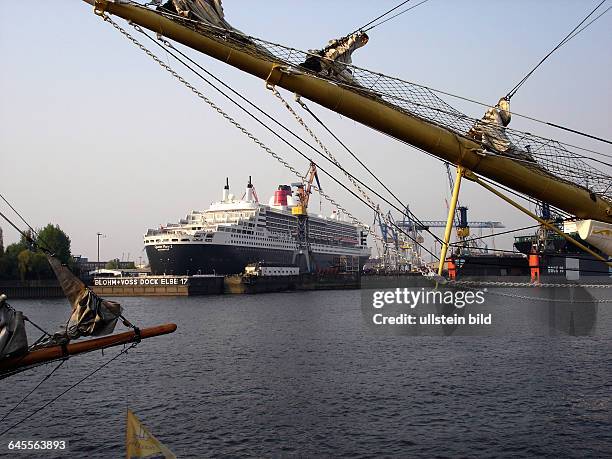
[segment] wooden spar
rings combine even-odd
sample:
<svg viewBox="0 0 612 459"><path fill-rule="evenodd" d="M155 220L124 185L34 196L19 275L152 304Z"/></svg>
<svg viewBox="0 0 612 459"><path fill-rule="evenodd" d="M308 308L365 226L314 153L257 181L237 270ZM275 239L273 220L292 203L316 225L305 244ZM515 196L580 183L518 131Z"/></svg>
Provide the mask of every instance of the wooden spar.
<svg viewBox="0 0 612 459"><path fill-rule="evenodd" d="M103 0L82 0L94 6L98 14L108 13L116 15L203 53L264 80L268 83L299 94L329 109L370 127L429 152L433 155L537 199L548 203L571 214L584 219L592 219L612 223L612 209L609 204L598 196L593 195L586 189L543 172L533 166L523 164L503 156L485 156L478 154L482 149L478 143L366 96L308 74L285 71L275 63L233 48L211 39L148 9L130 4Z"/></svg>
<svg viewBox="0 0 612 459"><path fill-rule="evenodd" d="M84 341L66 344L65 348L59 345L33 351L21 356L0 360L0 375L5 372L67 357L100 349L112 347L133 342L138 339L135 330ZM174 332L177 328L176 324L165 324L152 327L144 328L140 330L140 339L145 339Z"/></svg>

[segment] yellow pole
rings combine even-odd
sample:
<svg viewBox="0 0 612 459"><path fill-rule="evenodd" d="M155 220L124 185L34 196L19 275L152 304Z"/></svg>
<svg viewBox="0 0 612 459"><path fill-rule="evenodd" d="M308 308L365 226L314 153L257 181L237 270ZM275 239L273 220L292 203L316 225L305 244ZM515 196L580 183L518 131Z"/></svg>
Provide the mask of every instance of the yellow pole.
<svg viewBox="0 0 612 459"><path fill-rule="evenodd" d="M448 214L443 243L441 247L441 253L439 262L438 275L442 275L448 249L453 226L453 222L457 205L461 182L464 171L463 167L459 166L457 168L456 180L454 184L453 191Z"/></svg>
<svg viewBox="0 0 612 459"><path fill-rule="evenodd" d="M573 244L582 250L588 253L610 266L612 266L612 262L610 262L605 258L598 254L575 239L562 231L554 225L547 221L541 218L513 200L500 192L491 186L485 183L476 176L470 174L469 179L474 181L486 189L499 197L516 208L520 210L534 219L547 228L553 231L561 236L569 242Z"/></svg>

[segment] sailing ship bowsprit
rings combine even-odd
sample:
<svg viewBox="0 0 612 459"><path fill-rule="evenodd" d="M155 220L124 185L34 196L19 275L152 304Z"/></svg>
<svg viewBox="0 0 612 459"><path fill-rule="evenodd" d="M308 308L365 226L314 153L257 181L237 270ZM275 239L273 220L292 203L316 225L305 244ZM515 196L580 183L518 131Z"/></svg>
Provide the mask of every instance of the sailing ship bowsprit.
<svg viewBox="0 0 612 459"><path fill-rule="evenodd" d="M123 315L123 309L119 303L100 298L55 257L47 253L47 258L58 280L63 291L71 305L71 313L66 323L55 333L43 332L42 336L32 344L28 344L25 322L30 320L22 312L16 310L8 303L6 295L0 295L0 378L7 377L35 366L67 358L75 355L130 343L136 343L143 339L175 332L176 324L167 324L140 329L127 320ZM116 325L119 320L131 330L123 333L113 334ZM74 342L82 337L94 337L94 339Z"/></svg>

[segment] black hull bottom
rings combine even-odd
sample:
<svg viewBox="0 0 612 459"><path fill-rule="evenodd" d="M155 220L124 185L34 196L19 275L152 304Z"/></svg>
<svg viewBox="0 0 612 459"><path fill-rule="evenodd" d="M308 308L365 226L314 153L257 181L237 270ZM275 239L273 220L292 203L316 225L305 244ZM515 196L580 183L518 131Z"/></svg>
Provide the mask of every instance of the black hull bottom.
<svg viewBox="0 0 612 459"><path fill-rule="evenodd" d="M270 263L289 264L294 263L294 253L286 250L275 250L250 247L219 245L190 245L179 245L165 246L161 250L153 246L147 246L146 250L153 275L163 275L232 274L242 273L247 264L264 261ZM317 272L335 269L343 264L342 256L327 254L313 254L312 270ZM297 262L303 272L306 268L304 257L299 256ZM360 271L368 257L360 257L358 265Z"/></svg>

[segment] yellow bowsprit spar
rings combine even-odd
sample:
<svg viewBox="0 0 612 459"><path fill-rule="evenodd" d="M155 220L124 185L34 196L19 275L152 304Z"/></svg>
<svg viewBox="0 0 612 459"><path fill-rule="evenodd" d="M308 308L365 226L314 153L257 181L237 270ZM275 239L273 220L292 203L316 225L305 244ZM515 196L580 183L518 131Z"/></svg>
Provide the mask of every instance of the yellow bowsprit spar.
<svg viewBox="0 0 612 459"><path fill-rule="evenodd" d="M443 160L458 166L458 179L464 177L473 180L492 191L480 178L485 177L507 187L558 208L578 218L612 224L612 178L587 164L563 144L526 133L507 129L507 136L522 151L528 151L534 162L489 151L467 133L477 120L463 114L444 102L428 88L350 65L355 83L340 82L309 71L299 65L310 55L301 51L222 29L197 21L134 3L105 0L83 0L94 6L97 15L115 15L226 63L263 80L270 86L279 86L338 113L425 151ZM441 259L441 267L445 259L449 238L445 238ZM552 227L575 244L579 244L576 240ZM449 220L451 225L454 211L451 205ZM587 249L596 256L605 261L601 256Z"/></svg>

